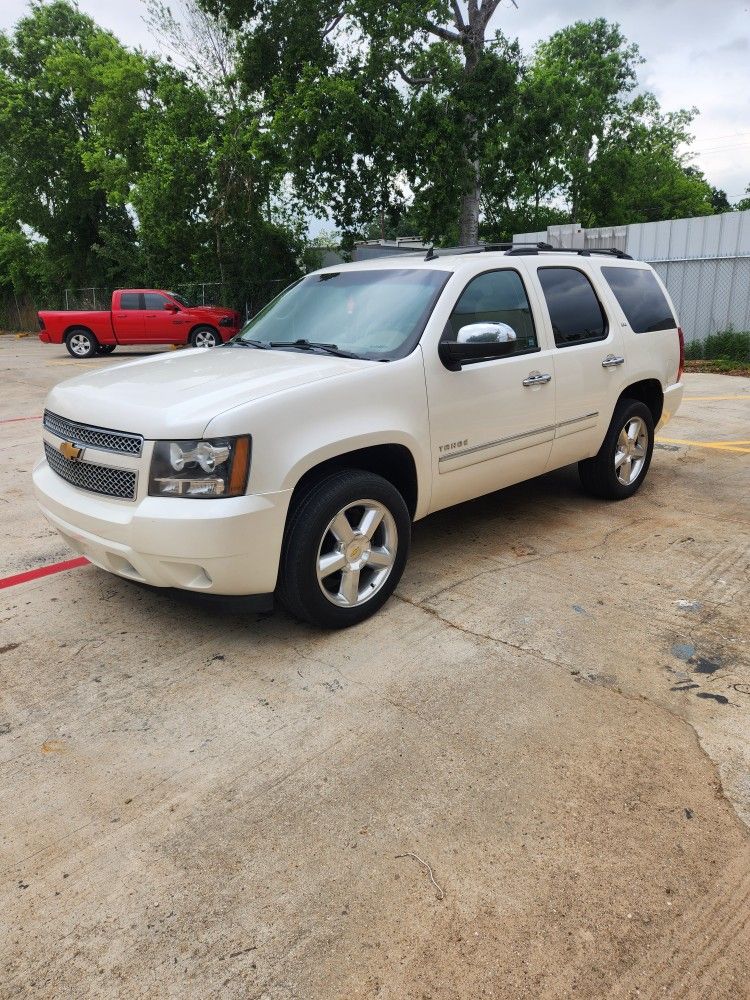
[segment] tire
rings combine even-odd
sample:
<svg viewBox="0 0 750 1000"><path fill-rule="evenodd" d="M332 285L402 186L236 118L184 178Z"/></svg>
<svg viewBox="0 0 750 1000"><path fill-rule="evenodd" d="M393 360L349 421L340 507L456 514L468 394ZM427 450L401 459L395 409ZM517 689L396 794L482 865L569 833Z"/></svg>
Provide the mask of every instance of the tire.
<svg viewBox="0 0 750 1000"><path fill-rule="evenodd" d="M375 474L353 468L333 473L315 484L296 501L289 515L282 552L277 597L295 617L328 629L345 628L359 623L377 612L391 596L403 573L410 545L411 519L402 495L389 481ZM319 567L325 556L324 572L319 576Z"/></svg>
<svg viewBox="0 0 750 1000"><path fill-rule="evenodd" d="M205 348L214 347L221 343L221 339L215 330L209 326L202 326L193 330L190 335L190 343L193 348L203 347Z"/></svg>
<svg viewBox="0 0 750 1000"><path fill-rule="evenodd" d="M99 344L97 350L97 354L106 356L112 354L115 350L117 345L107 344Z"/></svg>
<svg viewBox="0 0 750 1000"><path fill-rule="evenodd" d="M648 472L654 447L654 420L650 409L642 402L626 398L619 401L603 443L595 457L579 462L579 474L584 490L595 496L612 500L623 500L632 496L641 486Z"/></svg>
<svg viewBox="0 0 750 1000"><path fill-rule="evenodd" d="M84 328L73 328L67 335L65 339L65 344L68 351L71 356L77 359L84 359L92 357L98 353L99 345L97 340L92 332Z"/></svg>

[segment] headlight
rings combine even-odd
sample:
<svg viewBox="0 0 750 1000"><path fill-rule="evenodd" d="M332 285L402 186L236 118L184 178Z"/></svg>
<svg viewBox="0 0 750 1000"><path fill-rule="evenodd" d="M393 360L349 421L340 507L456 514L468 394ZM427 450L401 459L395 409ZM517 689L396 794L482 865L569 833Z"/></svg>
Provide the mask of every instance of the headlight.
<svg viewBox="0 0 750 1000"><path fill-rule="evenodd" d="M151 465L149 483L149 495L200 498L233 497L244 494L247 485L250 463L251 439L245 436L210 440L157 441L155 445Z"/></svg>

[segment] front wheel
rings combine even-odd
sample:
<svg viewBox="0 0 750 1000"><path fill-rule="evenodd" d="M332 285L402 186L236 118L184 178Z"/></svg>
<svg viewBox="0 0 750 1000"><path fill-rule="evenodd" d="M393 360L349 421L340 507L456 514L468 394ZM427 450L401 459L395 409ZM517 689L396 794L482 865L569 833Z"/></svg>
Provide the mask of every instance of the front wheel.
<svg viewBox="0 0 750 1000"><path fill-rule="evenodd" d="M583 488L593 495L607 499L620 500L629 498L640 488L647 474L651 461L654 444L654 424L652 412L643 402L626 398L619 402L601 448L595 457L580 462L578 467Z"/></svg>
<svg viewBox="0 0 750 1000"><path fill-rule="evenodd" d="M65 345L70 355L77 359L83 359L92 357L97 354L99 345L97 339L89 330L82 328L78 328L71 331L65 339Z"/></svg>
<svg viewBox="0 0 750 1000"><path fill-rule="evenodd" d="M215 330L210 327L205 326L197 328L193 331L190 337L191 346L195 348L212 348L216 346L221 342L219 337Z"/></svg>
<svg viewBox="0 0 750 1000"><path fill-rule="evenodd" d="M290 514L282 553L278 593L282 602L296 617L326 628L336 629L354 625L376 613L386 602L399 582L406 563L410 541L411 519L403 497L390 482L372 473L351 469L334 473L317 483L297 501Z"/></svg>

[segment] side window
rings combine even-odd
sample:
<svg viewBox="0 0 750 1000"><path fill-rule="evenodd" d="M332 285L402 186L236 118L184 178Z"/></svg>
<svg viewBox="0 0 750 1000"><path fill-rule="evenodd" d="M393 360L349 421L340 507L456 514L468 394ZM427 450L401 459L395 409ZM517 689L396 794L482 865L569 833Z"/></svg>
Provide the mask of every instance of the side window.
<svg viewBox="0 0 750 1000"><path fill-rule="evenodd" d="M606 338L608 330L607 318L587 276L577 269L566 267L545 267L537 270L550 315L556 346L562 347L600 340Z"/></svg>
<svg viewBox="0 0 750 1000"><path fill-rule="evenodd" d="M517 337L514 354L528 353L539 349L529 302L523 282L517 271L506 269L484 273L471 280L462 293L450 317L444 336L445 340L456 340L459 330L468 325L479 323L501 323L510 327Z"/></svg>
<svg viewBox="0 0 750 1000"><path fill-rule="evenodd" d="M145 303L144 308L147 310L163 310L168 303L168 299L164 296L158 293L152 292L145 292L144 297Z"/></svg>
<svg viewBox="0 0 750 1000"><path fill-rule="evenodd" d="M664 294L651 270L644 268L624 267L603 267L602 272L624 313L632 330L636 333L641 333L675 329L677 324Z"/></svg>
<svg viewBox="0 0 750 1000"><path fill-rule="evenodd" d="M121 294L120 299L120 309L125 310L138 310L142 308L140 302L141 297L140 293L134 292L126 292Z"/></svg>

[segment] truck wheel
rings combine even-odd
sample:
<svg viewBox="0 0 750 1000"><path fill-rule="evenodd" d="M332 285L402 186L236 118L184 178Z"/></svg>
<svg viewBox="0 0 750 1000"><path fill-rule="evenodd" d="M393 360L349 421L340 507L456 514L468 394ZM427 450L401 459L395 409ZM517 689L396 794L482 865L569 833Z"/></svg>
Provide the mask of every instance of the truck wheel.
<svg viewBox="0 0 750 1000"><path fill-rule="evenodd" d="M280 565L279 599L294 616L325 628L336 629L357 624L377 612L389 598L400 580L407 558L410 541L411 519L403 497L391 483L377 475L354 468L333 473L315 485L299 498L289 515Z"/></svg>
<svg viewBox="0 0 750 1000"><path fill-rule="evenodd" d="M66 347L70 355L78 359L90 358L96 354L99 346L96 338L91 332L84 328L77 328L70 331L66 337L65 341Z"/></svg>
<svg viewBox="0 0 750 1000"><path fill-rule="evenodd" d="M190 342L192 347L197 348L211 348L220 343L220 339L215 330L207 326L202 326L193 330L190 336Z"/></svg>
<svg viewBox="0 0 750 1000"><path fill-rule="evenodd" d="M113 353L117 345L109 344L104 345L100 344L97 349L97 353L101 355L109 355Z"/></svg>
<svg viewBox="0 0 750 1000"><path fill-rule="evenodd" d="M595 457L579 462L579 474L584 489L593 495L612 500L623 500L633 495L641 486L649 470L654 444L654 421L650 409L642 402L626 398L619 402L601 448Z"/></svg>

